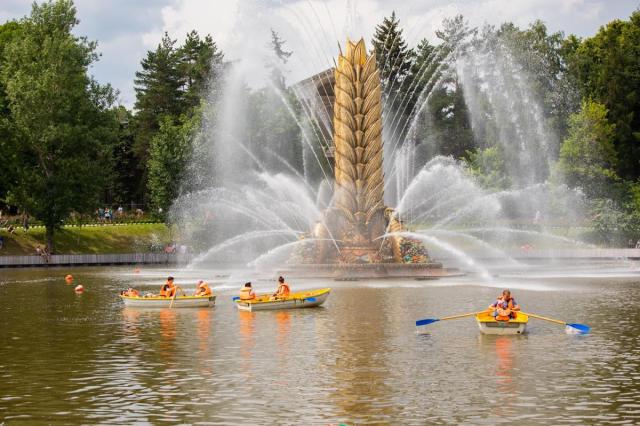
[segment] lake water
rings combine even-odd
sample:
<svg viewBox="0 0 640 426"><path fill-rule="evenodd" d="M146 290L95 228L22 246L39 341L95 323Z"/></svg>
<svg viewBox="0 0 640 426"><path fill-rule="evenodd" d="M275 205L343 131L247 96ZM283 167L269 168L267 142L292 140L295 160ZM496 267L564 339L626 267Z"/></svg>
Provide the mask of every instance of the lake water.
<svg viewBox="0 0 640 426"><path fill-rule="evenodd" d="M322 308L284 311L238 312L230 299L245 278L240 272L224 278L217 272L146 269L136 275L132 267L104 268L0 270L0 424L64 423L105 424L159 423L228 424L357 424L374 423L415 424L492 424L512 422L539 424L640 423L640 275L636 264L610 273L601 270L567 272L562 268L510 273L488 283L472 277L430 281L400 281L340 282L313 280L289 280L294 290L332 286L331 296ZM416 330L415 320L481 310L494 300L502 287L509 287L524 310L572 322L587 323L593 328L590 336L567 335L562 326L531 319L528 333L521 336L482 336L472 318L439 322ZM197 277L208 279L218 297L215 308L151 310L124 308L116 294L128 286L155 292L167 274L173 274L181 288L194 288ZM79 296L62 278L71 272L87 291ZM257 290L272 291L275 281L258 280Z"/></svg>

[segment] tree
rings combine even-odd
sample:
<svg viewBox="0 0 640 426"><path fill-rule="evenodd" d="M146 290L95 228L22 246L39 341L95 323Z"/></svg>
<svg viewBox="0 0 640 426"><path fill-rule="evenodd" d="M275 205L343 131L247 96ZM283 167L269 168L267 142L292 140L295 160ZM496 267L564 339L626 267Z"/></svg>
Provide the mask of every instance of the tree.
<svg viewBox="0 0 640 426"><path fill-rule="evenodd" d="M186 109L195 108L199 106L201 101L207 94L211 87L219 78L222 68L224 56L217 46L210 35L205 36L203 40L195 30L188 33L185 42L178 50L178 54L180 58L179 71L184 77L184 97Z"/></svg>
<svg viewBox="0 0 640 426"><path fill-rule="evenodd" d="M149 173L148 186L152 204L157 208L161 208L166 211L179 194L185 169L192 151L192 140L200 125L200 113L198 112L182 119L183 124L176 124L170 116L164 116L160 124L160 128L152 140L150 148L148 168Z"/></svg>
<svg viewBox="0 0 640 426"><path fill-rule="evenodd" d="M510 183L506 171L504 153L500 144L486 149L477 149L466 153L470 170L482 187L491 190L496 191L503 190L509 187Z"/></svg>
<svg viewBox="0 0 640 426"><path fill-rule="evenodd" d="M186 112L185 94L183 90L187 80L181 66L181 54L175 46L176 41L171 39L166 32L156 50L147 52L147 56L141 62L142 70L136 73L135 83L136 99L135 107L137 111L136 118L136 136L135 151L142 164L146 164L151 139L160 128L160 123L165 115L177 117Z"/></svg>
<svg viewBox="0 0 640 426"><path fill-rule="evenodd" d="M8 183L14 179L13 174L16 162L8 142L11 137L11 128L9 103L6 93L6 88L0 78L0 177L0 202L5 201L8 188ZM18 22L10 21L0 26L0 76L4 65L4 51L11 41L15 39L19 36L20 26Z"/></svg>
<svg viewBox="0 0 640 426"><path fill-rule="evenodd" d="M622 178L633 180L640 178L640 31L640 10L636 10L627 21L615 20L602 27L595 36L584 40L568 59L570 70L577 81L584 97L591 98L607 107L610 122L615 125L615 135L614 142L618 159L617 172Z"/></svg>
<svg viewBox="0 0 640 426"><path fill-rule="evenodd" d="M415 53L408 48L397 18L394 11L390 17L385 17L382 23L377 26L372 42L379 72L383 91L384 117L384 127L392 133L393 144L399 144L399 140L403 142L406 129L405 125L409 112L413 109L413 105L407 105L412 99L408 94L411 84L411 74ZM404 132L399 130L404 128Z"/></svg>
<svg viewBox="0 0 640 426"><path fill-rule="evenodd" d="M115 99L115 94L109 86L101 86L87 76L87 68L96 58L94 43L73 35L72 31L77 24L75 8L70 0L59 0L33 5L31 15L20 22L21 36L11 41L5 48L4 63L0 79L6 88L12 132L9 144L19 168L10 188L8 198L10 202L24 209L45 224L48 249L53 253L53 235L71 211L84 211L93 208L103 187L104 169L108 169L108 160L117 125L111 106Z"/></svg>
<svg viewBox="0 0 640 426"><path fill-rule="evenodd" d="M271 68L270 79L275 86L276 90L283 91L286 89L286 82L282 67L287 63L293 52L284 50L285 41L279 36L275 30L271 29L271 48L275 58L269 66Z"/></svg>
<svg viewBox="0 0 640 426"><path fill-rule="evenodd" d="M594 196L605 196L609 186L617 177L614 171L617 160L613 140L615 133L615 125L610 124L607 119L607 109L602 105L593 101L584 101L580 111L570 117L568 135L561 148L558 167L570 187L582 187L587 194Z"/></svg>

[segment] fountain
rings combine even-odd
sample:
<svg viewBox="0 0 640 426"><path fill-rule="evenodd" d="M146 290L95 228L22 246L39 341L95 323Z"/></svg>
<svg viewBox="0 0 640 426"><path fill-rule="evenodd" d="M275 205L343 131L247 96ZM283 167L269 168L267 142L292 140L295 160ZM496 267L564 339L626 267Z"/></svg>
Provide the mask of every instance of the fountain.
<svg viewBox="0 0 640 426"><path fill-rule="evenodd" d="M307 246L302 254L294 254L297 269L304 268L308 272L330 271L340 278L403 276L442 276L456 272L444 269L441 264L429 261L426 249L420 241L401 234L406 231L397 213L384 204L383 144L382 137L382 97L381 84L375 53L367 54L364 39L356 43L348 40L345 47L345 52L340 54L335 72L333 122L334 194L330 205L323 215L322 220L315 224L310 234L314 241L311 251Z"/></svg>
<svg viewBox="0 0 640 426"><path fill-rule="evenodd" d="M568 225L580 224L582 195L548 181L539 171L551 169L546 145L551 138L539 124L539 114L530 117L523 113L508 119L507 109L522 111L540 101L528 95L509 97L513 105L504 108L503 92L530 93L526 75L519 75L516 88L502 84L511 74L508 69L491 70L490 52L474 52L447 56L449 68L469 82L464 92L475 127L480 127L485 112L480 106L488 105L500 112L505 130L497 135L509 158L521 160L508 172L513 187L493 190L482 187L463 161L435 155L423 147L433 141L415 139L419 118L439 77L422 92L404 124L385 102L374 53L368 54L363 40L346 42L334 67L286 88L271 86L272 110L286 110L290 116L286 121L300 129L300 145L288 147L264 140L265 124L247 108L245 80L251 80L257 64L234 64L214 101L219 115L204 121L193 162L200 164L202 186L187 191L173 204L172 213L186 236L200 252L191 263L191 267L252 267L261 272L349 279L364 277L435 277L461 274L455 268L445 268L434 258L475 273L487 280L496 272L489 270L491 261L500 268L523 266L516 260L529 255L528 247L575 247L580 245L569 237L550 234L546 228L550 218L560 218ZM250 122L257 123L258 139L246 131ZM473 64L482 64L480 77L469 74L477 71ZM512 62L501 61L503 69ZM212 176L201 174L208 169Z"/></svg>

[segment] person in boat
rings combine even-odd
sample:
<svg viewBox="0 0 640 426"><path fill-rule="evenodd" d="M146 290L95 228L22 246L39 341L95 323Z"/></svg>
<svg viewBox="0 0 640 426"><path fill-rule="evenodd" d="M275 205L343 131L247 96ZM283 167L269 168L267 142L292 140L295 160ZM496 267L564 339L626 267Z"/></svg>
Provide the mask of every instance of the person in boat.
<svg viewBox="0 0 640 426"><path fill-rule="evenodd" d="M212 292L210 288L207 283L203 280L198 280L196 290L194 294L196 296L211 296Z"/></svg>
<svg viewBox="0 0 640 426"><path fill-rule="evenodd" d="M240 300L251 300L256 299L256 295L252 288L251 282L248 282L243 285L245 286L241 288L240 293Z"/></svg>
<svg viewBox="0 0 640 426"><path fill-rule="evenodd" d="M123 290L121 293L121 295L129 297L139 297L140 295L138 291L132 288L128 288L127 290Z"/></svg>
<svg viewBox="0 0 640 426"><path fill-rule="evenodd" d="M171 275L167 279L166 283L161 287L159 295L160 297L164 297L173 298L176 293L177 289L174 283L174 279Z"/></svg>
<svg viewBox="0 0 640 426"><path fill-rule="evenodd" d="M511 319L515 319L517 315L516 312L520 310L520 307L515 300L511 295L510 290L505 289L495 302L489 306L492 316L496 318L496 320L503 321L507 321Z"/></svg>
<svg viewBox="0 0 640 426"><path fill-rule="evenodd" d="M284 279L281 275L278 279L278 287L276 291L272 296L272 299L283 299L287 298L290 294L290 289L289 285L285 281Z"/></svg>

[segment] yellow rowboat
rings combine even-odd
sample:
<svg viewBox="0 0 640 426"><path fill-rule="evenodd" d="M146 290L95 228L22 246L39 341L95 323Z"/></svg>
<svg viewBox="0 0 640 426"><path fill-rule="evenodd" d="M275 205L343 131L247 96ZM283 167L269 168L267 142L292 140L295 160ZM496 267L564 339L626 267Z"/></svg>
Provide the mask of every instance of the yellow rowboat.
<svg viewBox="0 0 640 426"><path fill-rule="evenodd" d="M475 316L481 333L493 335L512 335L524 333L529 319L528 315L518 312L516 318L508 321L498 321L487 311L479 313Z"/></svg>
<svg viewBox="0 0 640 426"><path fill-rule="evenodd" d="M132 307L163 308L180 308L203 307L209 307L214 306L215 302L216 296L176 296L173 300L173 304L171 298L155 296L151 297L131 296L120 295L120 298L124 301L125 306Z"/></svg>
<svg viewBox="0 0 640 426"><path fill-rule="evenodd" d="M319 306L325 302L329 295L331 288L313 290L302 292L292 293L285 299L279 299L271 300L271 294L259 295L256 299L248 300L235 299L238 309L249 311L268 310L289 309L315 307Z"/></svg>

